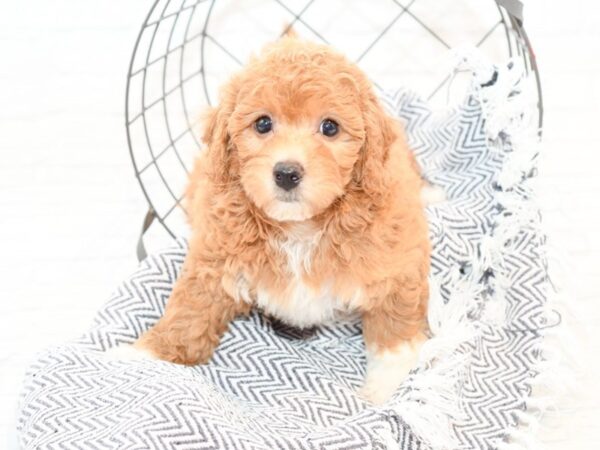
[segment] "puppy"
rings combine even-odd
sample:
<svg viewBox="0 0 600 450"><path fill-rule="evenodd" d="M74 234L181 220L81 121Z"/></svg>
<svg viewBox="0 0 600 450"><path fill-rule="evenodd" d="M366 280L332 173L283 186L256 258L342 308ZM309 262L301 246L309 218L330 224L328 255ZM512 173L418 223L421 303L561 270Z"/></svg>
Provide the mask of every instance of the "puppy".
<svg viewBox="0 0 600 450"><path fill-rule="evenodd" d="M422 182L400 125L384 112L367 77L343 56L326 47L287 36L270 45L222 88L220 104L206 114L203 138L206 147L192 172L186 200L192 232L187 259L169 300L163 317L128 350L138 354L186 365L207 363L231 321L255 307L296 327L308 327L336 320L348 313L361 314L368 365L362 395L376 404L387 400L415 364L419 347L425 338L430 246L420 191Z"/></svg>

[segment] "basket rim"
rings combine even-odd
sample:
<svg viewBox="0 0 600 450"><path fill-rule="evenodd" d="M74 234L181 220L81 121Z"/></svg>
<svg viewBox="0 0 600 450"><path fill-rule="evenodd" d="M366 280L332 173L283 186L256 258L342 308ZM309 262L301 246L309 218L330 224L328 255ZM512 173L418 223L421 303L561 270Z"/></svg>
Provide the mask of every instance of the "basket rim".
<svg viewBox="0 0 600 450"><path fill-rule="evenodd" d="M162 217L157 213L153 200L141 177L141 172L134 151L130 127L138 117L132 119L130 115L130 96L132 79L137 72L133 70L141 40L145 30L151 25L150 20L158 5L165 1L165 0L154 0L138 32L128 67L125 97L125 123L126 135L129 153L136 177L148 205L148 211L144 218L140 239L138 243L138 259L142 259L145 254L143 243L143 235L156 219L173 239L177 237L166 222L166 218L177 206L181 206L181 197L177 197L171 190L167 182L159 171L162 182L169 191L175 202L169 212ZM522 56L525 62L525 67L528 73L528 63L533 73L537 89L538 103L538 131L540 138L542 133L544 110L540 72L533 47L524 27L523 14L523 6L520 0L493 0L499 11L501 22L505 30L510 58L513 54L510 32L511 28L516 34L517 42L521 41L521 48L526 49L527 53L523 52ZM205 0L196 2L194 7L201 3L210 1L201 33L201 52L200 50L202 83L206 101L210 105L209 89L204 74L204 67L205 43L207 36L207 29L213 8L217 0ZM150 150L152 157L150 164L156 161L156 155ZM156 27L150 45L151 46L158 27ZM192 133L193 139L200 145L196 136ZM165 10L169 4L171 0L166 0ZM162 15L157 22L164 20ZM144 117L144 111L140 114ZM144 127L147 134L146 125Z"/></svg>

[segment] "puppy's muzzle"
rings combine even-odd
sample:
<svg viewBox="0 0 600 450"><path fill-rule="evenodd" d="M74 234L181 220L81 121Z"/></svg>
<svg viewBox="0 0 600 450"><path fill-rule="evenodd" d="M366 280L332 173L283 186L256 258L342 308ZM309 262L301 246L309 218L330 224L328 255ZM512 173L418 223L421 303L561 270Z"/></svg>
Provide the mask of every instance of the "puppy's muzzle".
<svg viewBox="0 0 600 450"><path fill-rule="evenodd" d="M304 169L299 163L291 161L286 161L284 162L279 162L274 166L273 173L275 184L286 191L289 191L297 187L300 183L304 174Z"/></svg>

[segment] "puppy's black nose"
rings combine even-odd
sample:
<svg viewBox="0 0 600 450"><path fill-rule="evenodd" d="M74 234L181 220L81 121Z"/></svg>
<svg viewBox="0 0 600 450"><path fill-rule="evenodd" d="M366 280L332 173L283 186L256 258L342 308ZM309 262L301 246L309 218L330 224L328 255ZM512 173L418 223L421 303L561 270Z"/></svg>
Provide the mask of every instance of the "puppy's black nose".
<svg viewBox="0 0 600 450"><path fill-rule="evenodd" d="M296 162L287 161L285 162L278 162L273 169L273 175L276 185L287 191L289 191L296 187L301 181L304 171L301 165Z"/></svg>

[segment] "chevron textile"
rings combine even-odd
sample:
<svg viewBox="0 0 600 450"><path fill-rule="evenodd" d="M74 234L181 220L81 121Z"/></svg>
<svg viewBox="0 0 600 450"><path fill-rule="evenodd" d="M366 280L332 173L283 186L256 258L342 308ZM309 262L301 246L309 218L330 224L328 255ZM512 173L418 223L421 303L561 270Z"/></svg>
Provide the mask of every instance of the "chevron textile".
<svg viewBox="0 0 600 450"><path fill-rule="evenodd" d="M384 104L405 122L409 139L428 180L444 188L450 200L427 208L433 249L431 274L432 296L430 319L434 336L429 352L436 357L423 362L389 402L380 407L369 406L356 395L365 373L365 354L359 322L299 331L254 313L234 321L210 363L190 368L156 361L108 361L101 352L122 343L130 343L161 316L186 254L185 240L178 240L173 247L148 257L134 274L122 284L98 314L91 330L78 340L43 351L26 376L18 424L22 448L107 449L285 449L479 449L498 448L516 424L518 412L525 410L532 380L539 368L547 277L544 260L544 236L539 230L538 210L528 202L529 166L507 185L505 169L516 152L507 126L491 134L487 127L492 111L484 91L497 87L475 88L459 107L437 113L414 93L402 90L383 95Z"/></svg>

